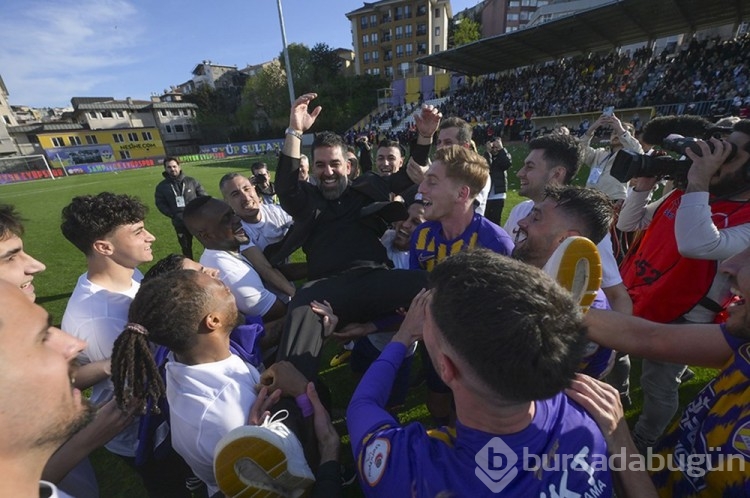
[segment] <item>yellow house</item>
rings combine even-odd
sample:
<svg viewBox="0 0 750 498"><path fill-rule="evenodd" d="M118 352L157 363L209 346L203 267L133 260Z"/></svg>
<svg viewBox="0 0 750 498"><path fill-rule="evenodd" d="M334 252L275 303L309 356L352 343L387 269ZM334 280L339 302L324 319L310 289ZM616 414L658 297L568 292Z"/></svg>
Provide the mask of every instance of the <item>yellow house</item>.
<svg viewBox="0 0 750 498"><path fill-rule="evenodd" d="M140 159L164 157L165 151L159 129L154 126L144 128L121 128L102 130L74 129L46 132L37 134L39 144L44 150L49 162L52 167L74 166L80 164L107 163Z"/></svg>

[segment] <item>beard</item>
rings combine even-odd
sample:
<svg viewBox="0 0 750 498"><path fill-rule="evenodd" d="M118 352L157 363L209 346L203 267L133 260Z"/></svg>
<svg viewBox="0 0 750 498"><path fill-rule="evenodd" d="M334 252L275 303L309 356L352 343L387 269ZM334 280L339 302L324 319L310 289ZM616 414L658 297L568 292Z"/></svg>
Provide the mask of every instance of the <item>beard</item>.
<svg viewBox="0 0 750 498"><path fill-rule="evenodd" d="M712 196L727 198L745 191L750 187L745 179L744 172L745 168L743 167L733 173L720 179L719 182L709 187L709 191Z"/></svg>
<svg viewBox="0 0 750 498"><path fill-rule="evenodd" d="M37 437L34 444L39 447L43 447L52 445L56 448L60 446L71 437L82 429L94 419L97 409L88 399L82 399L82 408L73 418L65 422L59 422L54 426L49 428Z"/></svg>
<svg viewBox="0 0 750 498"><path fill-rule="evenodd" d="M337 182L335 187L327 188L325 187L324 182L322 178L317 181L317 185L322 194L325 199L330 200L336 200L341 196L348 186L348 178L345 176L338 176Z"/></svg>

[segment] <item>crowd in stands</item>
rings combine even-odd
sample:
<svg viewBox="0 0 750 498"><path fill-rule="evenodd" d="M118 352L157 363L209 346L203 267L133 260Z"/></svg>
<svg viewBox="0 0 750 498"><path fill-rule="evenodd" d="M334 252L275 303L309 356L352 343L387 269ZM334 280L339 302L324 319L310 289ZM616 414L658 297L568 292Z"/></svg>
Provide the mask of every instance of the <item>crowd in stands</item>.
<svg viewBox="0 0 750 498"><path fill-rule="evenodd" d="M731 114L743 117L750 117L750 34L728 40L717 38L692 39L672 50L666 49L657 54L646 46L631 52L612 52L602 55L577 56L494 74L467 79L439 108L444 115L457 116L469 122L492 128L494 133L512 139L523 139L523 131L529 129L531 117L598 112L609 105L619 109L670 104L682 104L677 113L693 114L695 103L707 101L730 102L716 105L711 111L717 114ZM350 133L378 133L381 128L390 139L408 138L401 132L390 134L384 123L395 125L413 110L414 104L404 104L372 116L369 126Z"/></svg>

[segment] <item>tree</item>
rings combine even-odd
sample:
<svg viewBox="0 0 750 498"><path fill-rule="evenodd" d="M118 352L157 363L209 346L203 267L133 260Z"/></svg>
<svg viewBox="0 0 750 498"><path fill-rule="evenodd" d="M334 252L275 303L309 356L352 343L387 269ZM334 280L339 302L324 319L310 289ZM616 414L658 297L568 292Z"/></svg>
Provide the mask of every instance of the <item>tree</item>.
<svg viewBox="0 0 750 498"><path fill-rule="evenodd" d="M477 41L481 39L481 28L480 24L472 19L467 17L458 21L453 33L453 45L456 47Z"/></svg>

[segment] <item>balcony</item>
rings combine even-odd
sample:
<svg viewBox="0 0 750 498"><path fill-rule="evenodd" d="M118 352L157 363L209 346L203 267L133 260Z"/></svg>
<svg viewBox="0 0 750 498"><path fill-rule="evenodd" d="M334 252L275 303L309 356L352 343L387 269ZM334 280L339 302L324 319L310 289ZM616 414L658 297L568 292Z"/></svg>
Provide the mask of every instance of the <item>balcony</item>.
<svg viewBox="0 0 750 498"><path fill-rule="evenodd" d="M427 34L427 30L426 28L424 29L417 29L417 33L416 31L417 36L426 36Z"/></svg>
<svg viewBox="0 0 750 498"><path fill-rule="evenodd" d="M392 35L384 35L382 38L381 43L387 43L391 42L392 37L390 36Z"/></svg>

